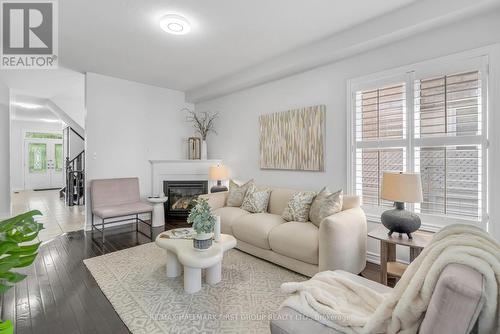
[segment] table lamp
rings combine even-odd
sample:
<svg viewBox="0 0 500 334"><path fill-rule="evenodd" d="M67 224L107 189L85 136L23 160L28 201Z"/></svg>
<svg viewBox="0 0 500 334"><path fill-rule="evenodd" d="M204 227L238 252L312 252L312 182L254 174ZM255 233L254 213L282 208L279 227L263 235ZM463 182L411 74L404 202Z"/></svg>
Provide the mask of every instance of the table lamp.
<svg viewBox="0 0 500 334"><path fill-rule="evenodd" d="M214 185L211 189L211 193L221 192L229 190L224 186L221 181L224 180L228 179L229 175L227 168L223 165L217 164L219 165L213 166L212 165L209 169L209 179L212 180L216 180L218 185Z"/></svg>
<svg viewBox="0 0 500 334"><path fill-rule="evenodd" d="M381 218L382 224L389 230L388 235L391 236L393 232L402 233L407 234L408 238L412 239L411 233L419 229L421 225L420 217L415 213L405 210L405 203L419 203L423 201L422 188L420 174L413 173L393 172L384 172L381 189L381 198L390 201L394 201L395 209L389 210L382 213Z"/></svg>

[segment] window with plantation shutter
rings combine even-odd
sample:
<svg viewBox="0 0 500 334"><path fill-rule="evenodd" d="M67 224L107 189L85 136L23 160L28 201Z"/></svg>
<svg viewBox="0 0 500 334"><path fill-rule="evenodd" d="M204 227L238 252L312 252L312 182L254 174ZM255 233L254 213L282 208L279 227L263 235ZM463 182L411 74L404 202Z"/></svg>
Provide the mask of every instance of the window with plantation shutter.
<svg viewBox="0 0 500 334"><path fill-rule="evenodd" d="M472 67L469 63L460 70L460 64L448 70L438 67L428 68L420 64L414 69L390 76L384 75L378 80L372 76L364 82L358 80L355 85L351 84L352 104L350 149L352 153L350 161L351 189L362 198L365 211L377 215L394 204L380 199L380 187L384 171L406 171L420 173L423 191L423 203L409 204L407 208L420 214L424 221L429 220L439 225L457 219L483 223L487 216L487 179L486 174L487 142L485 97L487 85L483 59L479 57Z"/></svg>
<svg viewBox="0 0 500 334"><path fill-rule="evenodd" d="M356 92L356 124L355 129L356 145L355 159L356 169L356 192L362 197L365 204L379 206L389 206L393 204L382 200L379 195L383 171L400 171L406 169L405 148L400 146L400 143L394 143L394 140L403 140L406 135L406 83L398 83L373 89L365 90Z"/></svg>
<svg viewBox="0 0 500 334"><path fill-rule="evenodd" d="M418 212L428 214L436 214L462 217L480 221L482 217L483 202L482 193L483 141L481 80L479 71L470 71L416 80L414 84L415 90L415 138L421 139L415 142L415 170L421 173L424 201L415 207Z"/></svg>

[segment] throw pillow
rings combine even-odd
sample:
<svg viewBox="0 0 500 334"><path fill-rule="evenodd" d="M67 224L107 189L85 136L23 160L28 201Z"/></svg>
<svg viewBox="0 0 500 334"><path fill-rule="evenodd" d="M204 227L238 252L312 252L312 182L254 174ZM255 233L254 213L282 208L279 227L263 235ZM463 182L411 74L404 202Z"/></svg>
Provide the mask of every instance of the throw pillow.
<svg viewBox="0 0 500 334"><path fill-rule="evenodd" d="M242 204L246 193L250 186L252 186L254 183L253 179L252 179L242 185L238 185L237 183L232 180L230 180L228 193L226 204L226 206L235 207L240 207Z"/></svg>
<svg viewBox="0 0 500 334"><path fill-rule="evenodd" d="M267 211L268 204L271 192L271 189L258 190L253 184L248 190L241 206L241 209L248 211L252 213L262 213Z"/></svg>
<svg viewBox="0 0 500 334"><path fill-rule="evenodd" d="M311 205L309 215L310 221L314 224L319 227L322 220L327 217L341 211L343 203L343 190L341 189L335 193L331 193L326 187L321 190L313 201Z"/></svg>
<svg viewBox="0 0 500 334"><path fill-rule="evenodd" d="M311 205L316 195L316 192L299 192L294 194L287 204L282 214L282 218L287 221L307 222L309 219L309 213Z"/></svg>

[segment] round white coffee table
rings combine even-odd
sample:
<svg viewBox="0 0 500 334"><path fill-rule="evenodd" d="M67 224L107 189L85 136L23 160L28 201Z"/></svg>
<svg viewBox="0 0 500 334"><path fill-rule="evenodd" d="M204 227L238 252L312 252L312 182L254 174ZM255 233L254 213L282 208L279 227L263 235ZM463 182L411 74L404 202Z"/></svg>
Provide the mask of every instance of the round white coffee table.
<svg viewBox="0 0 500 334"><path fill-rule="evenodd" d="M164 204L168 199L168 197L148 197L148 201L153 205L153 223L152 221L153 227L165 226L164 205Z"/></svg>
<svg viewBox="0 0 500 334"><path fill-rule="evenodd" d="M156 244L167 251L166 272L168 278L177 277L181 275L183 265L184 273L184 289L186 293L195 293L201 289L201 270L206 268L206 282L212 285L221 281L221 264L224 252L236 246L236 240L232 235L222 234L219 242L214 241L212 247L204 251L198 251L193 248L193 239L176 239L166 238L160 234L156 239Z"/></svg>

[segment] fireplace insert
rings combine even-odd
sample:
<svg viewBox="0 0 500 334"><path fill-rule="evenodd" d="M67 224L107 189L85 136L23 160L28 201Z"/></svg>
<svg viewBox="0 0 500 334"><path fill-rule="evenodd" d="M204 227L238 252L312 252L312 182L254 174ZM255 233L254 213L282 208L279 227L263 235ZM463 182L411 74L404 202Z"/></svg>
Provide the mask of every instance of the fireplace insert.
<svg viewBox="0 0 500 334"><path fill-rule="evenodd" d="M183 219L187 218L189 211L193 205L193 200L199 195L208 193L208 181L164 181L164 192L168 199L165 203L165 219Z"/></svg>

